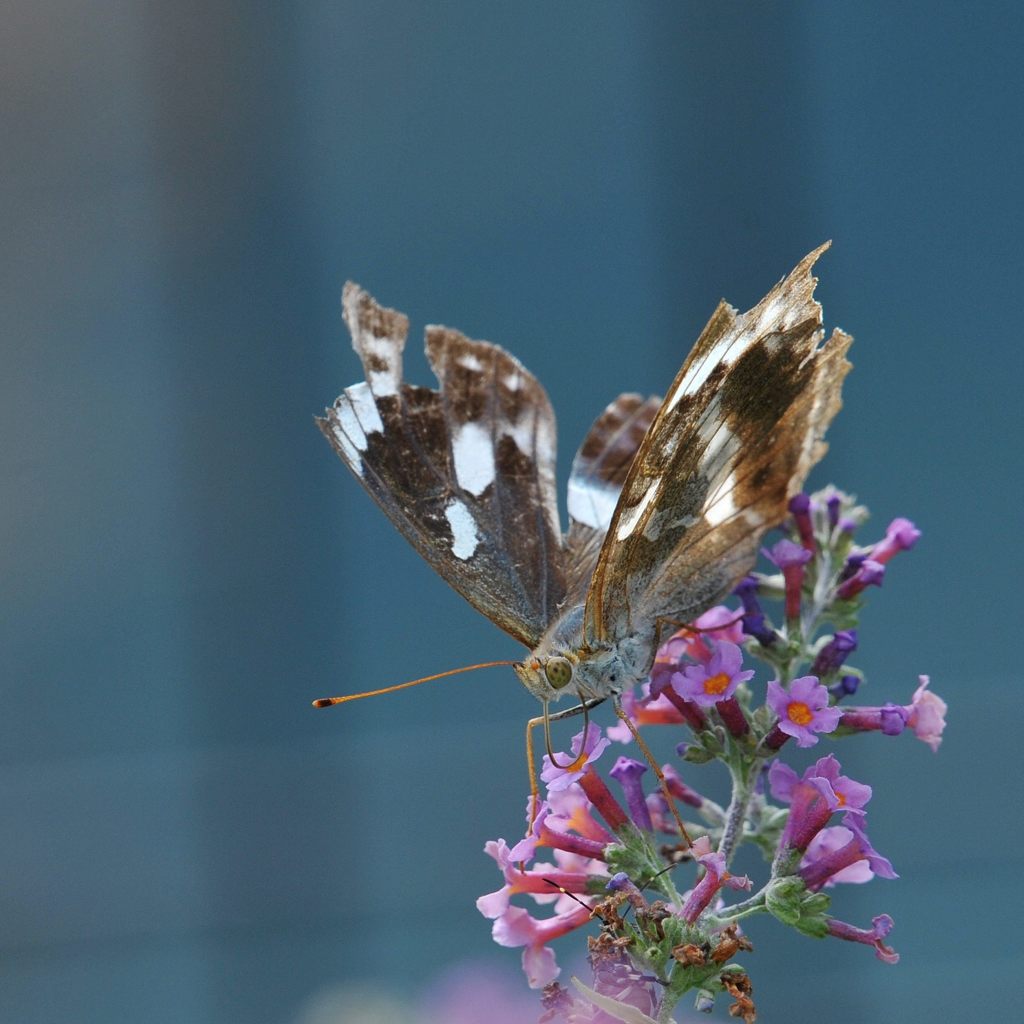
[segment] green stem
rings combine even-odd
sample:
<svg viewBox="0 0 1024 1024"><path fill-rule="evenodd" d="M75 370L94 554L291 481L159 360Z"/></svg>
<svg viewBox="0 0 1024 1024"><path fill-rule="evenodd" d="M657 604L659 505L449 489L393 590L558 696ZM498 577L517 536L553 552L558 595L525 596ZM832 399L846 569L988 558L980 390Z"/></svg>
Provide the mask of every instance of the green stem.
<svg viewBox="0 0 1024 1024"><path fill-rule="evenodd" d="M728 810L721 840L717 851L725 856L726 865L729 864L742 836L745 819L753 792L751 780L753 774L751 765L747 764L741 766L729 764L733 785L732 796Z"/></svg>

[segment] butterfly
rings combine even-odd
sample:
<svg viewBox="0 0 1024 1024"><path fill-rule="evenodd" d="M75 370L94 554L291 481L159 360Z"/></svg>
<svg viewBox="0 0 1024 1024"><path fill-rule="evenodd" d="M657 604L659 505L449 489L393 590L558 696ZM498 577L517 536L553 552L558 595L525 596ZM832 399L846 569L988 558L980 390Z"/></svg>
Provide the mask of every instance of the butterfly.
<svg viewBox="0 0 1024 1024"><path fill-rule="evenodd" d="M433 390L403 380L402 355L409 324L405 315L383 307L355 283L343 288L343 313L367 379L345 389L317 424L335 451L406 539L453 588L530 652L513 667L523 685L542 702L547 725L549 704L571 693L585 708L627 690L648 676L666 625L687 623L726 596L753 566L762 535L785 517L788 503L827 448L822 437L839 408L851 337L838 329L823 343L821 306L813 299L812 267L829 242L810 253L753 308L742 314L721 301L662 400L630 393L618 396L593 423L574 459L568 483L569 531L562 533L557 503L555 415L542 385L519 361L494 343L475 341L445 326L426 327L426 356L440 386ZM318 707L345 699L324 698Z"/></svg>

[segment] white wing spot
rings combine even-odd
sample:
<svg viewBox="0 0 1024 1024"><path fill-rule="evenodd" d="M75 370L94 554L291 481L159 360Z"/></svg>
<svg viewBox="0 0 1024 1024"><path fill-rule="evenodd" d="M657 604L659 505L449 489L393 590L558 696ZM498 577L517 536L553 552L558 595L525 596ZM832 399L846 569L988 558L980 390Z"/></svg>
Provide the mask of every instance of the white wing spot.
<svg viewBox="0 0 1024 1024"><path fill-rule="evenodd" d="M455 434L452 445L456 478L461 488L476 496L480 496L483 492L495 479L495 468L494 453L489 433L477 422L468 422L459 426Z"/></svg>
<svg viewBox="0 0 1024 1024"><path fill-rule="evenodd" d="M616 534L616 539L622 541L630 536L646 509L656 497L662 484L662 478L658 477L652 480L643 496L638 504L625 510L620 520Z"/></svg>
<svg viewBox="0 0 1024 1024"><path fill-rule="evenodd" d="M378 411L372 390L366 382L362 382L345 389L345 394L349 400L353 412L363 434L376 433L383 433L384 427ZM365 439L361 448L365 451Z"/></svg>
<svg viewBox="0 0 1024 1024"><path fill-rule="evenodd" d="M599 480L571 477L568 486L568 511L571 518L582 525L595 529L606 530L610 524L619 496L619 488L608 487Z"/></svg>
<svg viewBox="0 0 1024 1024"><path fill-rule="evenodd" d="M400 349L393 339L377 337L368 333L361 333L360 338L362 354L384 362L386 366L385 370L369 371L368 376L370 387L374 394L381 397L392 396L398 394L401 374Z"/></svg>
<svg viewBox="0 0 1024 1024"><path fill-rule="evenodd" d="M717 365L723 361L731 346L736 340L735 331L729 331L691 371L685 375L669 399L667 410L671 412L684 396L696 393L708 378Z"/></svg>
<svg viewBox="0 0 1024 1024"><path fill-rule="evenodd" d="M517 372L504 377L503 381L507 389L512 392L515 392L519 390L521 386L521 377Z"/></svg>
<svg viewBox="0 0 1024 1024"><path fill-rule="evenodd" d="M705 508L704 517L711 526L718 526L731 518L738 511L733 498L733 490L737 483L735 473L730 473L724 484L718 491L718 496Z"/></svg>
<svg viewBox="0 0 1024 1024"><path fill-rule="evenodd" d="M334 410L335 415L328 417L333 434L344 454L348 465L361 476L363 475L363 466L360 452L344 429L341 420L341 409L337 407ZM365 435L360 434L365 446Z"/></svg>
<svg viewBox="0 0 1024 1024"><path fill-rule="evenodd" d="M472 515L466 505L458 499L454 499L445 507L445 513L452 535L451 547L453 555L462 560L467 560L473 555L479 544L480 538Z"/></svg>
<svg viewBox="0 0 1024 1024"><path fill-rule="evenodd" d="M522 453L531 456L533 452L536 421L536 414L530 409L525 409L515 423L509 422L502 425L500 429L503 435L511 438ZM547 457L547 451L541 451L541 455Z"/></svg>
<svg viewBox="0 0 1024 1024"><path fill-rule="evenodd" d="M467 352L458 357L457 362L461 367L472 372L479 372L483 370L483 365L474 353Z"/></svg>

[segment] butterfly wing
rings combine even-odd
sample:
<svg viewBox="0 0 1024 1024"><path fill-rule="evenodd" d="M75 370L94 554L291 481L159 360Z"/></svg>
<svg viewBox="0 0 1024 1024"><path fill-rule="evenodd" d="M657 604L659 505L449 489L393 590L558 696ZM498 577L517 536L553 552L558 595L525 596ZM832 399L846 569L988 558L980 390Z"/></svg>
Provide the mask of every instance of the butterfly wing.
<svg viewBox="0 0 1024 1024"><path fill-rule="evenodd" d="M409 325L406 316L378 305L369 294L350 282L343 292L343 313L367 379L346 389L317 423L334 449L409 542L460 594L509 634L532 648L544 631L565 593L562 545L555 490L555 419L542 385L517 361L495 344L471 340L447 327L426 328L426 355L440 385L438 391L403 383L402 354Z"/></svg>
<svg viewBox="0 0 1024 1024"><path fill-rule="evenodd" d="M574 459L568 485L568 506L570 529L565 538L568 608L583 603L603 542L631 464L661 404L661 398L626 393L611 402L590 428Z"/></svg>
<svg viewBox="0 0 1024 1024"><path fill-rule="evenodd" d="M755 307L741 316L724 302L718 307L674 381L631 466L602 547L587 596L585 637L611 641L643 628L654 628L659 616L687 622L728 593L753 564L762 534L786 516L788 498L800 489L810 469L825 454L824 432L840 406L841 382L850 365L843 357L852 339L838 330L822 348L821 306L813 299L812 265L828 244L811 253Z"/></svg>

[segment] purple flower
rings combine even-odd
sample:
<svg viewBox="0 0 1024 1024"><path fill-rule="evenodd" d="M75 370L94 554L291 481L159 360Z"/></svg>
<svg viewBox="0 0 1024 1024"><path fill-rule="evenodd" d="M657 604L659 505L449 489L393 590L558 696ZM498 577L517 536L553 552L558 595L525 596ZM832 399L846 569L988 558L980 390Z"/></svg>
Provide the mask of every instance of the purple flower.
<svg viewBox="0 0 1024 1024"><path fill-rule="evenodd" d="M860 563L856 570L851 576L840 583L836 590L836 597L841 600L849 600L856 596L869 585L881 586L884 578L885 566L872 558L864 558Z"/></svg>
<svg viewBox="0 0 1024 1024"><path fill-rule="evenodd" d="M838 681L829 687L829 694L837 701L845 697L854 695L858 690L860 683L860 679L857 675L851 674L844 674Z"/></svg>
<svg viewBox="0 0 1024 1024"><path fill-rule="evenodd" d="M755 674L753 670L741 671L742 661L742 652L736 644L724 641L716 644L710 658L704 663L688 666L672 676L672 686L681 696L703 707L712 707L719 702L731 697L740 683L749 680Z"/></svg>
<svg viewBox="0 0 1024 1024"><path fill-rule="evenodd" d="M808 868L844 847L853 839L853 831L841 825L825 827L812 839L800 864L801 875ZM824 888L829 888L839 883L863 883L871 880L875 876L867 859L860 859L830 875L824 883Z"/></svg>
<svg viewBox="0 0 1024 1024"><path fill-rule="evenodd" d="M871 560L884 565L898 552L912 549L922 534L910 520L903 518L897 518L892 521L887 529L885 538L873 546L871 553Z"/></svg>
<svg viewBox="0 0 1024 1024"><path fill-rule="evenodd" d="M827 780L819 777L798 780L792 788L790 811L780 841L776 860L781 863L792 849L803 853L813 839L827 824L833 813L838 807L838 799Z"/></svg>
<svg viewBox="0 0 1024 1024"><path fill-rule="evenodd" d="M805 493L799 493L789 500L788 507L792 515L804 549L813 553L815 549L815 542L810 512L811 504L809 496Z"/></svg>
<svg viewBox="0 0 1024 1024"><path fill-rule="evenodd" d="M640 890L625 872L618 872L607 882L606 889L611 892L622 892L635 910L646 906L646 902Z"/></svg>
<svg viewBox="0 0 1024 1024"><path fill-rule="evenodd" d="M764 646L774 645L778 638L774 631L767 626L766 619L760 604L757 592L757 580L752 576L747 576L734 588L734 593L741 601L744 611L742 622L743 633L748 636L752 636Z"/></svg>
<svg viewBox="0 0 1024 1024"><path fill-rule="evenodd" d="M800 545L786 539L779 541L769 549L763 551L767 558L782 570L785 586L785 616L788 622L799 618L801 592L804 575L804 566L812 557L812 553Z"/></svg>
<svg viewBox="0 0 1024 1024"><path fill-rule="evenodd" d="M910 705L904 706L889 704L879 707L850 707L842 710L840 723L843 728L860 731L878 730L887 735L898 735L908 725L918 738L929 745L933 751L937 751L945 726L946 703L928 689L929 677L922 675Z"/></svg>
<svg viewBox="0 0 1024 1024"><path fill-rule="evenodd" d="M688 923L694 924L701 914L709 905L723 886L735 889L750 889L752 884L750 879L745 876L733 876L727 871L724 854L711 850L710 840L706 835L693 842L690 853L705 868L705 874L690 893L685 902L680 914Z"/></svg>
<svg viewBox="0 0 1024 1024"><path fill-rule="evenodd" d="M849 840L841 846L811 859L809 863L803 862L799 872L808 889L817 890L841 872L860 861L866 861L872 873L880 877L891 879L898 877L888 860L873 849L865 831L866 817L863 811L852 811L844 818L844 825L850 834Z"/></svg>
<svg viewBox="0 0 1024 1024"><path fill-rule="evenodd" d="M826 924L830 935L844 940L859 942L874 946L878 958L886 963L895 964L899 961L899 955L882 941L891 931L894 922L890 916L883 914L873 918L871 930L860 929L835 919L827 919Z"/></svg>
<svg viewBox="0 0 1024 1024"><path fill-rule="evenodd" d="M854 707L843 709L840 725L845 728L860 731L878 730L887 735L897 735L904 731L909 716L907 708L889 703L879 707Z"/></svg>
<svg viewBox="0 0 1024 1024"><path fill-rule="evenodd" d="M850 811L862 809L873 795L871 787L840 774L841 765L834 755L828 754L806 769L802 777L798 777L794 770L779 760L773 761L768 772L769 783L773 796L782 802L791 803L798 782L807 782L817 778L827 782L836 800L835 809Z"/></svg>
<svg viewBox="0 0 1024 1024"><path fill-rule="evenodd" d="M647 765L634 759L619 756L609 773L621 786L625 794L630 815L635 825L642 830L650 832L653 828L650 814L646 802L640 778L647 772Z"/></svg>
<svg viewBox="0 0 1024 1024"><path fill-rule="evenodd" d="M832 493L826 500L828 521L831 529L835 529L839 521L839 517L842 501L841 497L837 494Z"/></svg>
<svg viewBox="0 0 1024 1024"><path fill-rule="evenodd" d="M908 715L908 723L917 737L929 745L935 753L938 749L945 726L945 716L948 706L942 699L927 689L930 681L928 676L922 674L919 678L919 685L913 696L911 704L907 709Z"/></svg>
<svg viewBox="0 0 1024 1024"><path fill-rule="evenodd" d="M829 642L824 645L818 653L811 667L811 674L821 677L835 672L840 668L847 658L857 647L858 638L856 629L837 631Z"/></svg>
<svg viewBox="0 0 1024 1024"><path fill-rule="evenodd" d="M774 544L770 549L762 549L765 556L780 569L784 571L788 568L801 567L811 560L813 554L800 545L788 539L782 539Z"/></svg>
<svg viewBox="0 0 1024 1024"><path fill-rule="evenodd" d="M610 740L602 736L601 730L595 723L589 723L585 739L582 731L572 738L571 755L560 755L571 762L567 767L563 768L552 763L550 757L545 755L541 778L546 784L549 792L557 792L565 789L580 779L587 767L596 760L610 744Z"/></svg>
<svg viewBox="0 0 1024 1024"><path fill-rule="evenodd" d="M815 677L810 675L793 679L787 692L776 679L768 683L767 703L779 717L778 728L784 733L796 739L797 746L808 747L818 742L817 732L833 732L839 723L842 713L838 708L829 707L828 689Z"/></svg>

